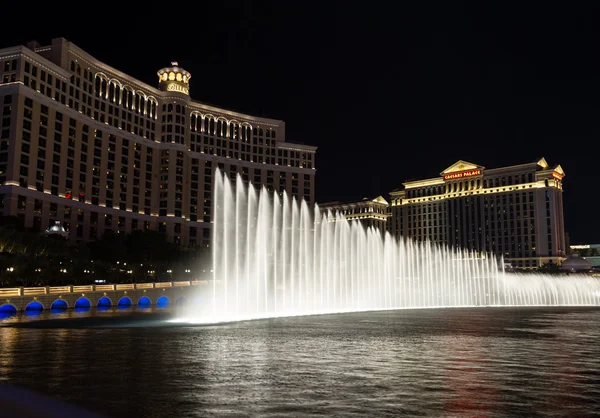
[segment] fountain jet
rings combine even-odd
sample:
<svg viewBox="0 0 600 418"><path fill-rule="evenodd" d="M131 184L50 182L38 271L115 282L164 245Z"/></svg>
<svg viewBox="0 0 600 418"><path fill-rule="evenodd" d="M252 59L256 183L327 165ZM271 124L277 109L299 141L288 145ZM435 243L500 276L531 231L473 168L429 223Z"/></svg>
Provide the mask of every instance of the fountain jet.
<svg viewBox="0 0 600 418"><path fill-rule="evenodd" d="M317 205L311 208L306 202L285 194L269 193L265 187L257 188L243 182L239 175L232 181L218 169L215 178L213 241L213 278L211 295L204 299L206 303L189 312L183 320L197 322L217 322L259 318L356 311L413 308L521 306L600 306L600 279L584 275L554 276L533 273L527 274L504 273L502 259L434 243L397 240L389 235L348 220L340 213L322 213Z"/></svg>

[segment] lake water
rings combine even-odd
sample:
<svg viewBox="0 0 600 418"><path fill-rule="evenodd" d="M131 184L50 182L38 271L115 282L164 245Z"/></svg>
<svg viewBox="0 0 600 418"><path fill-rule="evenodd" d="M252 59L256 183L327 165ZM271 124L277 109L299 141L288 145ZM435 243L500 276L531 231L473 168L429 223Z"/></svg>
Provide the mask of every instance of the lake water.
<svg viewBox="0 0 600 418"><path fill-rule="evenodd" d="M68 312L58 324L50 313L39 316L22 316L5 319L0 327L0 380L55 397L111 417L303 416L487 416L590 416L600 412L600 309L490 309L460 309L387 311L272 319L206 326L165 326L171 311L144 311ZM87 320L70 319L88 315Z"/></svg>

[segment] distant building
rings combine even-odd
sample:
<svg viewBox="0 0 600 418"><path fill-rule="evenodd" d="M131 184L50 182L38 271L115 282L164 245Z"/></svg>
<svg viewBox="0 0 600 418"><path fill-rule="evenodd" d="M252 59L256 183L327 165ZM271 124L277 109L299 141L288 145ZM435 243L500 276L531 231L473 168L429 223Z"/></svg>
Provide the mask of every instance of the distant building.
<svg viewBox="0 0 600 418"><path fill-rule="evenodd" d="M319 205L321 211L325 211L329 210L343 214L348 221L356 221L367 227L372 227L379 230L383 233L387 230L387 220L389 216L388 209L388 202L381 196L372 199L366 198L360 201L342 202L330 202Z"/></svg>
<svg viewBox="0 0 600 418"><path fill-rule="evenodd" d="M514 267L534 268L551 261L559 265L566 255L563 208L562 181L565 174L560 165L551 166L542 158L534 162L501 168L487 169L483 166L460 160L441 172L439 177L404 182L404 187L391 192L391 218L388 222L388 229L396 238L401 236L418 240L429 240L482 253L501 255Z"/></svg>
<svg viewBox="0 0 600 418"><path fill-rule="evenodd" d="M49 45L29 44L0 49L0 215L20 217L25 227L43 231L60 220L73 242L83 242L101 237L105 231L128 232L138 229L163 231L171 242L184 245L208 246L210 241L215 172L218 167L230 178L239 173L244 180L281 194L286 192L313 205L315 182L315 146L286 142L285 122L245 114L206 104L190 98L191 74L174 62L157 72L157 86L148 85L100 61L64 38L56 38ZM198 90L211 81L198 77Z"/></svg>
<svg viewBox="0 0 600 418"><path fill-rule="evenodd" d="M584 258L591 263L592 267L600 267L600 244L582 244L578 245L569 245L569 253L578 255Z"/></svg>

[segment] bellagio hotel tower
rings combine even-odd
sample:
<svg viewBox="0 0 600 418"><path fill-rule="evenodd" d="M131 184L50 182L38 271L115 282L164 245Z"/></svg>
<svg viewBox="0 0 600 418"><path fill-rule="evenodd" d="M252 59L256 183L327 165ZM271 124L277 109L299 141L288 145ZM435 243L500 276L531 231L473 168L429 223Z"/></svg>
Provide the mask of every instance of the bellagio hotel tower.
<svg viewBox="0 0 600 418"><path fill-rule="evenodd" d="M270 191L290 194L314 204L316 147L286 141L284 121L256 117L207 105L190 98L191 75L175 62L158 71L158 88L143 83L101 62L64 38L58 38L46 47L36 43L0 49L0 215L19 217L25 227L43 230L59 221L66 227L72 242L84 242L101 237L105 231L128 232L138 229L164 231L170 241L183 245L208 246L210 241L212 194L215 171L218 167L231 177L239 173L246 182L267 187Z"/></svg>

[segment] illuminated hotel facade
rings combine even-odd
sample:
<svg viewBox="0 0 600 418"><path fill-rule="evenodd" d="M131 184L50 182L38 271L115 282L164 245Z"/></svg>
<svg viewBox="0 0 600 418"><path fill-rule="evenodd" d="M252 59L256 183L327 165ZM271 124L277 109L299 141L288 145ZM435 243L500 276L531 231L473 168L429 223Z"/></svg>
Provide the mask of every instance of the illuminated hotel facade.
<svg viewBox="0 0 600 418"><path fill-rule="evenodd" d="M337 212L345 216L348 221L355 221L360 223L366 228L371 227L377 229L383 234L387 229L387 220L390 215L388 209L389 204L381 195L373 199L366 198L360 201L344 202L330 202L318 205L322 212L330 211L333 213Z"/></svg>
<svg viewBox="0 0 600 418"><path fill-rule="evenodd" d="M566 256L562 192L562 180L565 174L560 166L550 166L543 157L534 162L513 166L491 169L461 160L441 172L439 177L403 183L403 188L391 192L390 219L388 223L388 231L397 237L403 236L421 241L427 240L474 251L480 254L499 254L513 267L534 268L549 262L559 264Z"/></svg>
<svg viewBox="0 0 600 418"><path fill-rule="evenodd" d="M190 74L175 62L158 71L158 88L143 83L101 62L63 38L56 38L48 47L34 43L0 50L0 215L19 217L25 226L42 231L59 220L70 232L70 241L83 242L101 237L108 229L118 232L146 229L164 231L169 240L182 245L209 246L213 183L217 167L231 177L239 173L245 181L266 186L270 191L290 194L314 204L316 147L286 142L284 121L256 117L204 104L190 98Z"/></svg>

